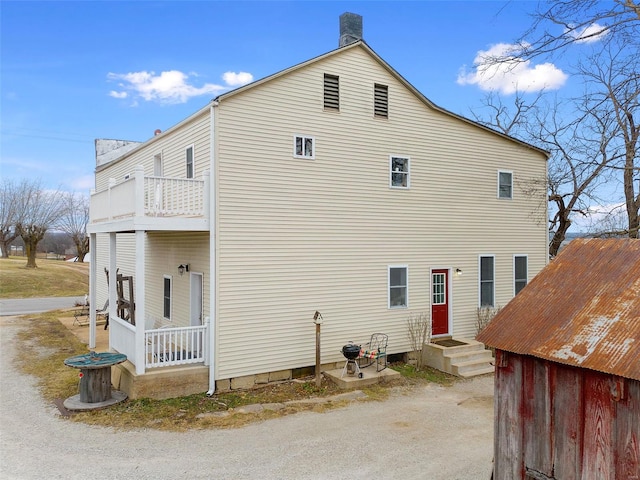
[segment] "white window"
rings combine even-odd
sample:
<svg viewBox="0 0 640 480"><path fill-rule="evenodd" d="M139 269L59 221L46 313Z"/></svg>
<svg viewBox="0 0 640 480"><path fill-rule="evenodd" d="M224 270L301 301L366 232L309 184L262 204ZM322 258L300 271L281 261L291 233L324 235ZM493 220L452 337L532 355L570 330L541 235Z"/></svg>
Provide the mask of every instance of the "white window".
<svg viewBox="0 0 640 480"><path fill-rule="evenodd" d="M162 154L158 154L154 155L154 176L157 177L162 177L163 175L163 169Z"/></svg>
<svg viewBox="0 0 640 480"><path fill-rule="evenodd" d="M315 141L314 137L302 135L294 135L294 157L298 158L302 158L315 159Z"/></svg>
<svg viewBox="0 0 640 480"><path fill-rule="evenodd" d="M513 176L512 172L504 171L498 171L498 198L509 199L513 199Z"/></svg>
<svg viewBox="0 0 640 480"><path fill-rule="evenodd" d="M528 257L525 255L514 255L514 295L516 295L527 285L528 269Z"/></svg>
<svg viewBox="0 0 640 480"><path fill-rule="evenodd" d="M172 304L172 277L167 275L163 276L163 317L168 320L171 320Z"/></svg>
<svg viewBox="0 0 640 480"><path fill-rule="evenodd" d="M410 184L410 161L409 157L394 156L390 156L389 166L390 164L390 187L395 188L409 188Z"/></svg>
<svg viewBox="0 0 640 480"><path fill-rule="evenodd" d="M388 266L388 308L404 308L408 307L408 267L405 265L400 265L396 266Z"/></svg>
<svg viewBox="0 0 640 480"><path fill-rule="evenodd" d="M186 150L186 178L194 178L194 151L193 146L189 146Z"/></svg>
<svg viewBox="0 0 640 480"><path fill-rule="evenodd" d="M480 273L479 278L479 299L481 307L494 307L495 299L495 258L492 254L485 256L480 256L479 261L479 269Z"/></svg>
<svg viewBox="0 0 640 480"><path fill-rule="evenodd" d="M446 273L432 273L432 305L446 305Z"/></svg>

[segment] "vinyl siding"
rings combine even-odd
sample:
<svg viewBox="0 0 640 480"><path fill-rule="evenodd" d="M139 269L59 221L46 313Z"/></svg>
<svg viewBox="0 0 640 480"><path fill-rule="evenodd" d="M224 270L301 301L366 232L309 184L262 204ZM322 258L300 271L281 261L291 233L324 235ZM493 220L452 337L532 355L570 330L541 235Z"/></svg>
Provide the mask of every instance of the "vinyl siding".
<svg viewBox="0 0 640 480"><path fill-rule="evenodd" d="M168 324L176 327L189 325L190 303L190 274L185 272L182 277L178 273L178 265L188 263L190 267L190 272L203 274L203 301L205 316L209 310L210 271L209 266L209 235L205 233L161 233L151 232L146 235L145 246L147 253L145 264L146 281L145 290L146 315L153 320L156 327ZM117 250L117 267L120 274L134 276L134 289L135 287L135 234L119 233L116 240ZM98 234L97 262L97 293L98 307L101 308L108 297L108 288L104 268L108 266L109 234ZM163 319L163 281L164 275L172 276L172 318L170 323Z"/></svg>
<svg viewBox="0 0 640 480"><path fill-rule="evenodd" d="M209 235L205 233L149 233L147 237L147 246L149 253L146 264L147 283L145 292L146 297L147 314L156 320L156 328L161 325L182 326L188 326L190 322L190 273L203 273L203 295L204 315L208 316L209 304L210 272L209 267ZM172 276L172 319L169 323L163 319L163 281L164 275ZM179 276L178 269L179 264L189 264L190 272Z"/></svg>
<svg viewBox="0 0 640 480"><path fill-rule="evenodd" d="M204 110L200 115L196 115L170 133L154 138L120 159L113 161L96 171L96 191L102 191L108 187L109 178L115 178L118 183L124 180L124 176L128 174L133 175L136 165L144 166L145 175L152 176L154 172L154 155L162 154L163 161L164 176L172 178L186 178L186 149L189 145L194 147L194 178L201 178L205 170L210 170L210 143L209 139L210 125L210 119L208 110Z"/></svg>
<svg viewBox="0 0 640 480"><path fill-rule="evenodd" d="M496 305L504 305L513 295L513 253L528 254L530 278L546 263L546 198L543 190L538 201L526 196L521 189L545 177L546 163L542 154L426 106L361 48L352 48L222 101L218 107L217 140L219 286L217 379L314 364L315 356L313 314L318 309L326 320L322 328L323 362L341 360L340 347L348 341L365 342L370 334L378 330L389 334L391 353L409 350L406 322L409 314L430 310L430 268L462 268L464 275L452 279L454 335L475 337L476 309L478 305L478 254L496 255ZM387 265L406 264L409 268L409 307L388 310ZM410 190L389 189L389 154L411 157ZM323 111L323 73L340 76L340 112ZM293 158L293 138L296 133L315 137L315 160ZM375 118L373 98L375 84L389 85L389 119ZM497 170L514 172L514 199L497 199Z"/></svg>

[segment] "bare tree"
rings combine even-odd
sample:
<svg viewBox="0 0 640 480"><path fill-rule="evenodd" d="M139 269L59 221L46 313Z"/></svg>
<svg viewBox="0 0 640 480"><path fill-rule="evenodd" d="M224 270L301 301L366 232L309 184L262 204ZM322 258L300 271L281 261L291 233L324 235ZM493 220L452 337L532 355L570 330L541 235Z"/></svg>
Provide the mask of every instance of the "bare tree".
<svg viewBox="0 0 640 480"><path fill-rule="evenodd" d="M20 221L20 202L19 200L22 196L22 191L26 189L26 185L25 181L17 184L11 180L4 178L0 187L0 238L1 258L8 258L11 243L19 236L15 228L16 224Z"/></svg>
<svg viewBox="0 0 640 480"><path fill-rule="evenodd" d="M640 198L640 179L638 174L640 123L638 118L640 87L640 2L629 0L602 2L594 0L561 0L550 2L541 2L533 17L532 25L517 42L519 48L511 50L508 57L486 58L489 63L501 63L508 67L538 57L550 58L561 55L580 43L584 48L577 52L583 59L572 66L573 74L584 81L584 95L579 99L574 99L572 104L579 106L572 119L561 119L561 130L555 121L552 128L540 128L535 137L545 140L539 145L553 152L549 180L550 200L554 205L554 216L551 220L554 236L551 241L550 252L555 251L564 238L564 234L571 224L571 214L588 212L586 200L597 200L597 187L605 181L618 180L623 186L628 226L622 232L631 237L638 237ZM608 199L599 204L615 204L617 199ZM509 123L493 124L495 128L501 128ZM516 104L512 111L519 112L522 108ZM564 160L559 162L553 158L558 155ZM552 134L552 130L557 130L559 135ZM562 188L572 186L572 191ZM517 50L517 59L512 55ZM572 139L569 132L577 136Z"/></svg>
<svg viewBox="0 0 640 480"><path fill-rule="evenodd" d="M546 185L550 207L549 229L551 233L549 256L556 256L576 215L588 215L590 202L601 202L597 194L599 187L608 180L609 167L619 159L619 151L611 147L612 141L611 131L615 123L610 112L605 109L595 109L588 96L560 104L557 99L550 103L545 101L541 93L527 103L521 94L516 94L512 105L505 102L499 95L492 93L485 97L485 109L489 112L486 118L474 112L477 121L502 132L522 139L548 151L550 155ZM539 180L521 179L518 187L525 192L539 193L540 185L530 183ZM560 113L570 111L572 116Z"/></svg>
<svg viewBox="0 0 640 480"><path fill-rule="evenodd" d="M41 182L29 182L30 188L20 200L20 209L22 213L22 217L16 225L16 231L22 238L25 244L27 259L26 268L37 268L36 261L37 245L43 238L48 229L54 226L64 212L64 194L61 190L51 191L42 189Z"/></svg>
<svg viewBox="0 0 640 480"><path fill-rule="evenodd" d="M612 150L617 149L615 155L620 161L613 163L613 168L621 170L627 219L627 228L625 234L632 238L638 238L640 222L640 177L639 173L640 151L640 58L626 54L627 47L616 41L608 44L601 50L589 56L586 61L579 64L578 69L593 93L588 97L588 102L592 110L609 118Z"/></svg>
<svg viewBox="0 0 640 480"><path fill-rule="evenodd" d="M413 354L414 353L416 362L415 366L417 371L420 371L424 365L424 356L425 346L431 342L432 323L429 315L425 312L421 312L416 314L412 314L407 318L408 336Z"/></svg>
<svg viewBox="0 0 640 480"><path fill-rule="evenodd" d="M76 248L78 262L83 262L85 256L89 250L89 238L86 231L89 220L89 200L87 196L75 193L69 193L65 195L63 200L65 205L64 211L58 222L58 228L70 236L73 241Z"/></svg>
<svg viewBox="0 0 640 480"><path fill-rule="evenodd" d="M597 0L556 0L558 1L540 2L538 10L534 13L532 25L517 42L521 48L520 59L524 60L563 53L565 49L575 44L598 42L604 44L613 39L619 39L637 50L640 45L638 30L640 23L640 2L632 0L616 0L605 2Z"/></svg>

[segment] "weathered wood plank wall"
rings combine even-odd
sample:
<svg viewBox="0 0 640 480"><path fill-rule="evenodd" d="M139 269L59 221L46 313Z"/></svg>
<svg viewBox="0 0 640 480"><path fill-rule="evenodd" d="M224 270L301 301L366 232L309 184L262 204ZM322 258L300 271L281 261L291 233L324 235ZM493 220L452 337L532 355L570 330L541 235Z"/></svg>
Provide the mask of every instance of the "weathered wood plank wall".
<svg viewBox="0 0 640 480"><path fill-rule="evenodd" d="M622 391L622 399L618 402L617 411L615 439L617 448L615 452L616 478L621 479L640 480L640 382L636 381L619 382L623 387L618 389Z"/></svg>
<svg viewBox="0 0 640 480"><path fill-rule="evenodd" d="M581 475L581 465L582 461L581 448L583 433L583 422L576 419L584 417L584 399L582 395L582 377L576 374L572 369L562 368L551 368L554 372L555 384L563 386L555 389L554 402L553 408L556 413L553 418L554 426L552 435L554 447L554 471L556 478L579 479Z"/></svg>
<svg viewBox="0 0 640 480"><path fill-rule="evenodd" d="M496 375L494 400L495 404L494 435L500 439L500 454L496 444L496 452L494 456L494 480L505 480L523 478L524 471L522 459L522 443L523 439L522 432L522 422L520 418L522 385L522 363L514 360L508 353L497 351L496 365L505 365L500 368L502 375Z"/></svg>
<svg viewBox="0 0 640 480"><path fill-rule="evenodd" d="M640 479L640 382L526 356L507 353L500 350L496 351L494 480L534 479L591 480Z"/></svg>

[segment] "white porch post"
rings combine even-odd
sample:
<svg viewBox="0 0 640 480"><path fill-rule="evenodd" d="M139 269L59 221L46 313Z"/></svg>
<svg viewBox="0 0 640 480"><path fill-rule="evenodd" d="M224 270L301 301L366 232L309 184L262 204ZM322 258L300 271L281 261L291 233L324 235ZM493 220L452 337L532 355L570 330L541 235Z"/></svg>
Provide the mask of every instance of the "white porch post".
<svg viewBox="0 0 640 480"><path fill-rule="evenodd" d="M96 234L92 232L89 236L90 271L89 280L89 306L90 318L89 341L89 348L93 350L96 346L96 307L97 303L96 294L96 275L97 261Z"/></svg>
<svg viewBox="0 0 640 480"><path fill-rule="evenodd" d="M117 293L117 237L115 232L109 232L109 283L108 287L109 297L109 318L114 320L117 316L117 308L118 304ZM112 341L111 334L112 330L110 327L109 332L109 345L112 345Z"/></svg>
<svg viewBox="0 0 640 480"><path fill-rule="evenodd" d="M134 209L136 217L143 217L145 213L144 196L144 167L141 165L136 165L134 172L135 192L135 204Z"/></svg>
<svg viewBox="0 0 640 480"><path fill-rule="evenodd" d="M135 271L135 298L134 303L136 323L135 328L135 360L136 372L139 376L145 373L145 322L145 259L146 255L145 246L145 238L146 232L138 229L135 233L135 241L136 245L135 250L136 254ZM136 172L136 182L137 178L138 172Z"/></svg>

